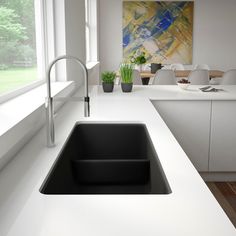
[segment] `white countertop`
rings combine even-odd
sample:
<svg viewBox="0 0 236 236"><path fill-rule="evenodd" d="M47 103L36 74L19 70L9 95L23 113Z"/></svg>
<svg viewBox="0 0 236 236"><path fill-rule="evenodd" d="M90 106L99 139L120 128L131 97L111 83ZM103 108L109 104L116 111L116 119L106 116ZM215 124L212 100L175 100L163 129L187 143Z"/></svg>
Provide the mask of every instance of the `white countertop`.
<svg viewBox="0 0 236 236"><path fill-rule="evenodd" d="M45 129L42 129L0 173L0 236L119 236L201 236L231 236L236 235L235 229L193 166L147 97L134 96L136 92L128 95L119 95L115 91L115 96L104 94L91 98L91 118L83 118L83 103L67 103L59 112L56 118L56 138L57 146L50 149L45 146ZM93 121L142 122L146 124L172 191L170 195L44 195L39 193L39 189L48 172L73 126L76 121ZM97 88L95 87L92 92L96 94Z"/></svg>
<svg viewBox="0 0 236 236"><path fill-rule="evenodd" d="M112 96L113 97L117 96L128 97L144 97L148 98L152 100L236 100L236 85L212 85L212 87L217 88L223 89L225 91L213 92L203 92L198 89L205 86L199 85L190 85L187 90L183 90L176 85L164 85L134 86L132 93L121 93L121 85L115 85L113 93L104 93L101 86L94 87L94 93L98 95L102 95L108 97Z"/></svg>

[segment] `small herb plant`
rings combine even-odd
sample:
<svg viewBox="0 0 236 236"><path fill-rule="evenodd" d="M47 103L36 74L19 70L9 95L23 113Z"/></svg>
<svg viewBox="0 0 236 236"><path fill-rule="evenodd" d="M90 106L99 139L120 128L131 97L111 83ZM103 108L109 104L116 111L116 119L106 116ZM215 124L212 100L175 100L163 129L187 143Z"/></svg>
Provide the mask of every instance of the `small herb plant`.
<svg viewBox="0 0 236 236"><path fill-rule="evenodd" d="M114 81L116 77L116 73L112 71L104 71L101 76L102 76L102 81L105 83L114 83Z"/></svg>
<svg viewBox="0 0 236 236"><path fill-rule="evenodd" d="M132 63L137 65L141 65L146 63L147 61L146 56L145 58L145 53L143 52L140 54L136 54L136 53L132 56L130 60L131 62Z"/></svg>
<svg viewBox="0 0 236 236"><path fill-rule="evenodd" d="M132 83L133 79L133 65L131 64L124 63L120 65L120 75L123 83Z"/></svg>

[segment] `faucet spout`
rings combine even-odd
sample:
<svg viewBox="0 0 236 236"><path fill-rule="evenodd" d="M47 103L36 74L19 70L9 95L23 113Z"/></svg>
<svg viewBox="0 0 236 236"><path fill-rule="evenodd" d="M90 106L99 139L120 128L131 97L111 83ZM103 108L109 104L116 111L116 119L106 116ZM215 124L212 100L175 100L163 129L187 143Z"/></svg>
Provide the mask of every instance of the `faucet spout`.
<svg viewBox="0 0 236 236"><path fill-rule="evenodd" d="M88 92L88 71L84 63L79 59L73 56L67 55L63 55L54 59L49 65L47 71L46 84L47 82L47 95L45 103L46 113L47 143L47 147L51 147L55 146L55 140L54 119L53 98L51 92L51 76L50 78L51 71L54 65L59 61L63 59L70 60L72 60L79 64L83 70L84 78L85 91L84 100L84 116L89 118L90 114L90 100Z"/></svg>

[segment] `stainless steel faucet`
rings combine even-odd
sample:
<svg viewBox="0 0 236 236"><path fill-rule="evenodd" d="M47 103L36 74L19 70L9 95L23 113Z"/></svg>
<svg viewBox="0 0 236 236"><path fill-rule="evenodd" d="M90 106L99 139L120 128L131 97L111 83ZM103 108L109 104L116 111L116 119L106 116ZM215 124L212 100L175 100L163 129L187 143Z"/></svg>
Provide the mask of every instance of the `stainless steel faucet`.
<svg viewBox="0 0 236 236"><path fill-rule="evenodd" d="M88 93L88 72L86 67L83 62L79 59L73 56L68 55L64 55L54 59L50 64L47 70L47 76L46 80L47 86L47 95L45 103L46 113L46 118L47 138L47 147L51 147L55 146L55 138L54 121L54 117L53 100L60 101L68 101L70 100L75 101L79 101L84 100L84 116L89 118L90 114L89 98ZM85 93L84 98L79 97L63 98L53 98L51 95L51 80L50 75L52 67L60 60L63 60L61 59L66 59L75 61L76 62L82 67L84 75L85 83Z"/></svg>

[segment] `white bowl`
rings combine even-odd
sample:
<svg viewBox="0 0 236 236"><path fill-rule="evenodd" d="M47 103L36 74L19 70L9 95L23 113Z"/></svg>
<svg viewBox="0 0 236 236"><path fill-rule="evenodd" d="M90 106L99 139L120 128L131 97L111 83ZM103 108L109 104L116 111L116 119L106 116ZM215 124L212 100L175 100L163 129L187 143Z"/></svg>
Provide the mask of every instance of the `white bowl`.
<svg viewBox="0 0 236 236"><path fill-rule="evenodd" d="M177 84L181 89L185 90L189 87L190 83L177 83Z"/></svg>

